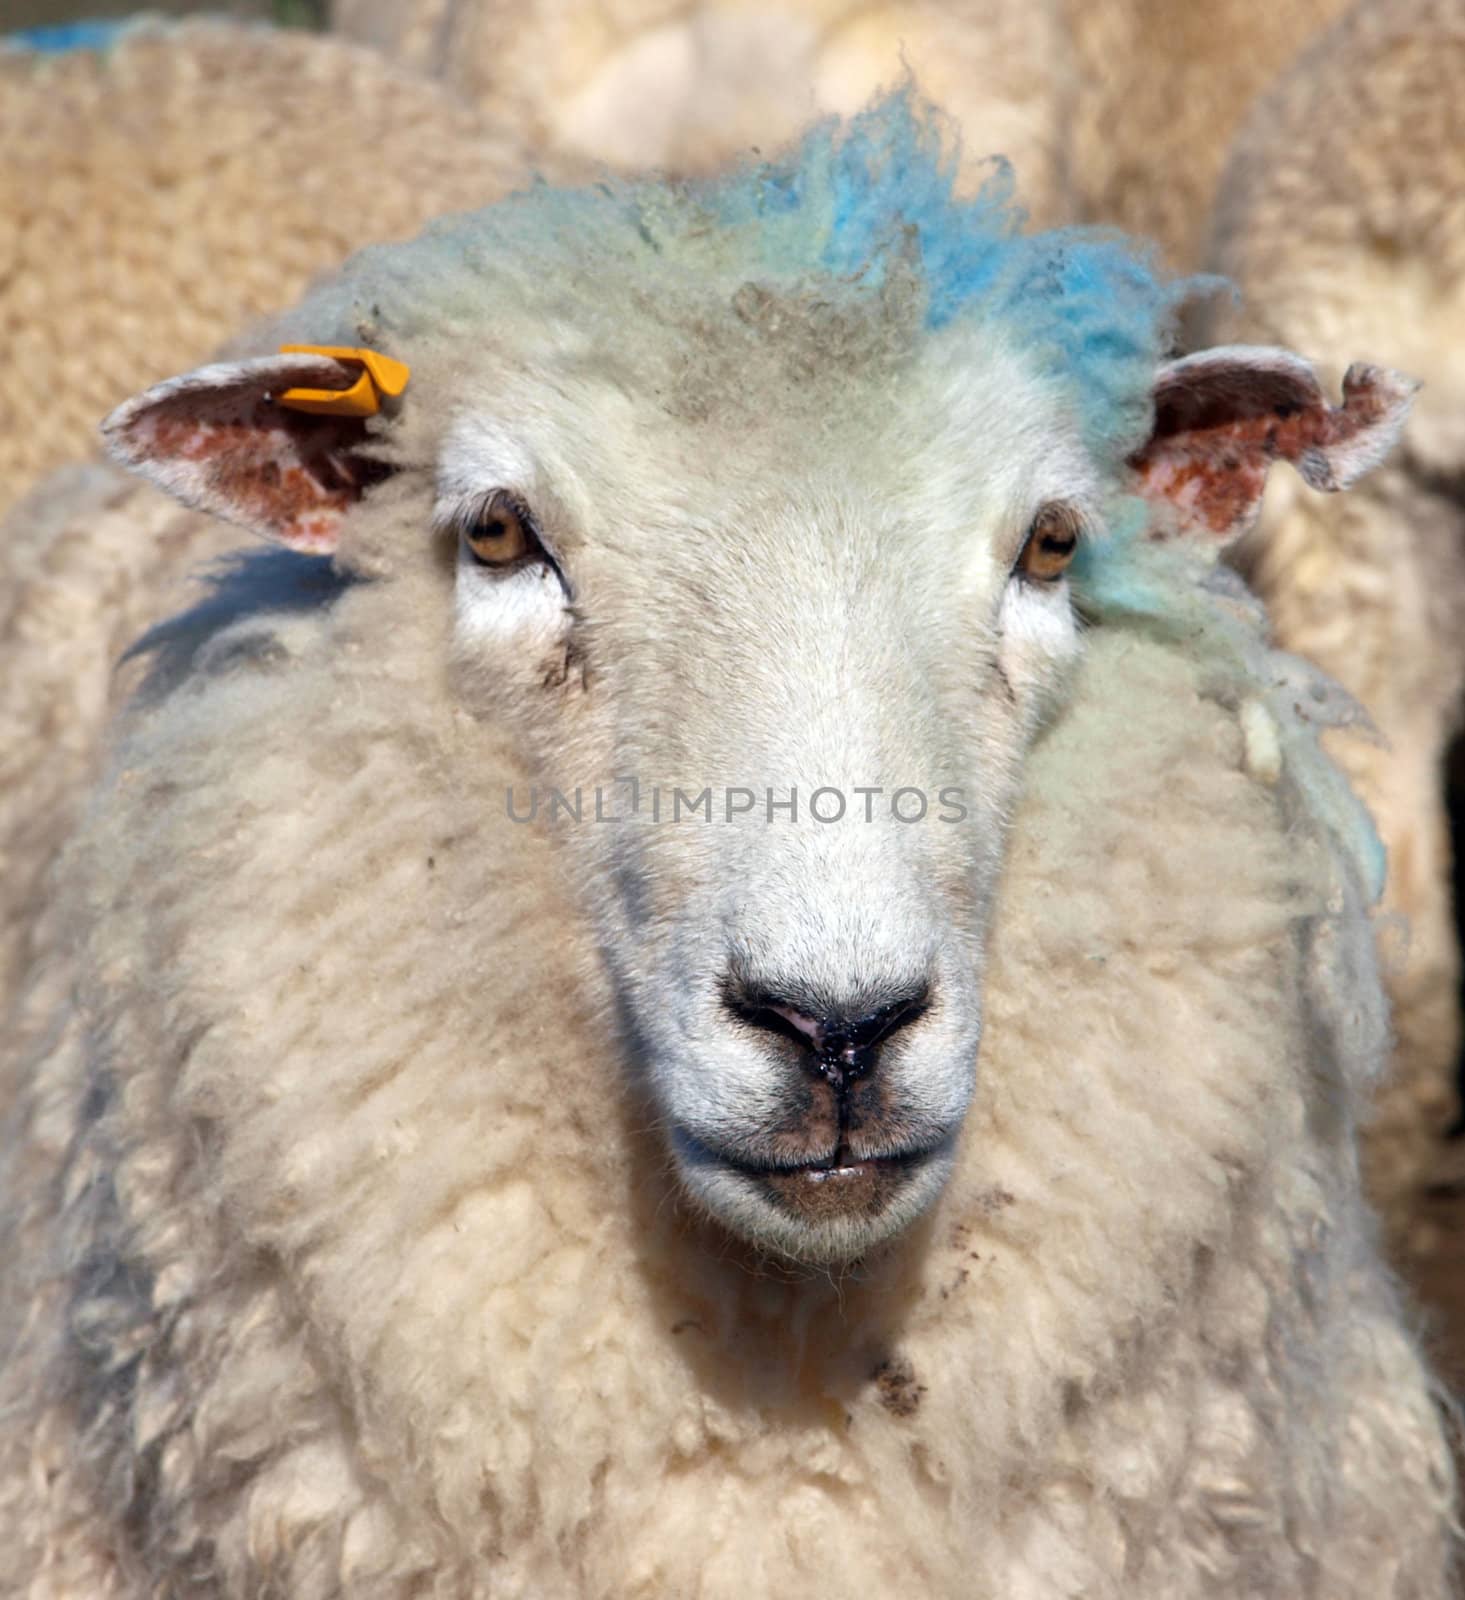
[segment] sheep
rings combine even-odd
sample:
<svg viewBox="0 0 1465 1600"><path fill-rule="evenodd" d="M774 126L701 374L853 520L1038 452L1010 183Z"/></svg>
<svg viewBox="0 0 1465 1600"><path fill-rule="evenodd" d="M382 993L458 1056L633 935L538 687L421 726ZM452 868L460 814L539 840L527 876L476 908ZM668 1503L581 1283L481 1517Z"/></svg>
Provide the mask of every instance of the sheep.
<svg viewBox="0 0 1465 1600"><path fill-rule="evenodd" d="M1440 1162L1440 1136L1455 1114L1453 1078L1460 1047L1459 956L1452 907L1449 830L1444 808L1443 756L1460 723L1465 681L1465 510L1459 492L1465 466L1465 320L1465 235L1459 203L1465 188L1465 116L1456 87L1465 73L1465 21L1451 0L1395 0L1360 6L1259 104L1243 128L1223 180L1211 260L1243 293L1209 302L1202 339L1256 339L1302 347L1337 372L1360 346L1425 380L1399 455L1355 496L1325 501L1293 482L1278 481L1257 531L1238 550L1241 565L1265 599L1286 646L1317 662L1366 706L1382 736L1380 742L1340 741L1334 753L1375 813L1391 859L1383 907L1392 916L1386 972L1398 1039L1365 1144L1373 1196L1386 1212L1401 1261L1429 1252L1436 1242L1419 1216L1418 1192Z"/></svg>
<svg viewBox="0 0 1465 1600"><path fill-rule="evenodd" d="M280 308L359 244L410 235L440 211L483 205L529 179L526 152L509 122L478 113L371 52L327 37L212 21L171 24L142 21L121 29L110 49L54 55L0 45L0 347L5 351L5 381L0 384L0 511L10 507L45 473L83 453L93 444L95 420L115 398L207 357L247 319ZM535 164L553 179L570 170L544 151ZM363 157L382 145L390 159Z"/></svg>
<svg viewBox="0 0 1465 1600"><path fill-rule="evenodd" d="M1176 5L1166 0L1065 0L1065 20L1072 56L1073 88L1065 150L1079 217L1111 223L1159 242L1173 266L1189 271L1203 264L1218 181L1231 140L1252 104L1322 36L1347 7L1347 0L1294 0L1277 6L1262 0L1217 0L1203 7ZM1306 224L1289 216L1290 232Z"/></svg>
<svg viewBox="0 0 1465 1600"><path fill-rule="evenodd" d="M59 873L7 1062L0 1196L0 1583L22 1595L550 1596L921 1595L1444 1597L1454 1490L1438 1400L1376 1252L1358 1181L1353 1131L1387 1035L1366 907L1382 872L1369 821L1314 737L1352 704L1313 669L1268 647L1263 613L1216 555L1252 516L1268 458L1286 455L1318 486L1343 488L1387 452L1411 386L1383 368L1354 367L1334 408L1300 357L1260 347L1165 355L1182 296L1120 243L1079 231L1023 237L1000 188L959 201L933 124L902 98L843 128L819 127L786 162L710 184L541 189L358 256L240 358L159 385L111 414L113 453L200 511L233 518L285 548L241 557L213 601L141 641L148 667ZM356 382L355 363L277 344L378 349L411 367L406 393L371 420L293 410L292 392ZM665 820L655 796L718 786L705 814ZM559 793L565 809L513 821L525 790ZM607 807L569 816L575 788L604 781ZM817 792L852 806L820 823Z"/></svg>

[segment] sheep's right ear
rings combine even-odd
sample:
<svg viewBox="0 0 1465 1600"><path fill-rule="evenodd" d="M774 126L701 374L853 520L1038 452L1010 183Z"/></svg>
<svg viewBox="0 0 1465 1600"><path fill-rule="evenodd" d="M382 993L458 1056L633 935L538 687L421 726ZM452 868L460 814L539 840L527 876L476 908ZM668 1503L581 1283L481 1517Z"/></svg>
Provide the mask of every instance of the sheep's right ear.
<svg viewBox="0 0 1465 1600"><path fill-rule="evenodd" d="M112 411L101 427L110 454L189 505L239 524L301 552L332 554L345 515L371 483L385 476L388 469L361 453L367 438L365 417L305 411L280 403L287 390L347 391L360 381L359 370L327 355L294 353L205 367L155 386Z"/></svg>

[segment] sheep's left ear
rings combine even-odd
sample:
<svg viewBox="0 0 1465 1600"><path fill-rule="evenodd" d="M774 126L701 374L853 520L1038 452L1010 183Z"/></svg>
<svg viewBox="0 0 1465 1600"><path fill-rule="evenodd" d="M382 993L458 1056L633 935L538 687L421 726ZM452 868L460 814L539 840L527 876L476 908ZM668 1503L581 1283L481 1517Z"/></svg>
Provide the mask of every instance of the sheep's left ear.
<svg viewBox="0 0 1465 1600"><path fill-rule="evenodd" d="M280 401L286 391L331 391L327 406L362 383L358 368L325 355L292 353L205 367L158 385L115 409L101 426L110 454L191 506L242 525L301 552L332 554L344 517L370 484L385 476L388 469L361 453L367 439L366 416L297 409Z"/></svg>
<svg viewBox="0 0 1465 1600"><path fill-rule="evenodd" d="M1330 406L1311 365L1290 352L1277 348L1230 346L1200 352L1160 367L1154 387L1155 420L1151 438L1131 460L1140 494L1152 504L1155 537L1189 536L1224 546L1247 531L1256 519L1269 465L1277 459L1289 461L1313 489L1344 490L1382 461L1397 439L1418 384L1385 368L1355 363L1346 373L1341 406Z"/></svg>

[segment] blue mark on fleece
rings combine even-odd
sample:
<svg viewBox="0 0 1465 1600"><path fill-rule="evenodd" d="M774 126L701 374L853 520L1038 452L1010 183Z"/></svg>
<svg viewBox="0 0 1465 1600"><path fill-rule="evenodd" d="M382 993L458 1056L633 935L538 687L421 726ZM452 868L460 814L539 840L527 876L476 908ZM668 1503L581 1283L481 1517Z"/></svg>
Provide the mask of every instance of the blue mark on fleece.
<svg viewBox="0 0 1465 1600"><path fill-rule="evenodd" d="M920 268L927 294L926 324L935 330L973 313L1008 323L1016 344L1075 395L1089 444L1110 457L1125 455L1141 441L1149 423L1151 380L1183 300L1216 280L1160 281L1149 248L1109 230L1076 227L1023 235L1024 213L1014 204L1011 168L997 157L992 177L969 199L954 193L959 153L937 117L906 88L845 125L829 122L814 128L790 159L725 179L702 190L701 198L715 217L732 227L760 223L768 267L795 271L819 268L847 277L878 281L890 261L904 257Z"/></svg>
<svg viewBox="0 0 1465 1600"><path fill-rule="evenodd" d="M41 26L18 30L0 38L0 42L43 53L63 53L75 50L104 50L110 48L119 34L128 24L126 19L119 21L91 20L59 25Z"/></svg>

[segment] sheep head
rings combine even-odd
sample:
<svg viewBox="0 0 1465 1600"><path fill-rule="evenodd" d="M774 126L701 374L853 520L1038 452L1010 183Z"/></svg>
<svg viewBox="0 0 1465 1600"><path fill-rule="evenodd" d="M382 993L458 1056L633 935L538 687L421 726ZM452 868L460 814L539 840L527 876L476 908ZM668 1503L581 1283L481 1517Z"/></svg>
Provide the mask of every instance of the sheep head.
<svg viewBox="0 0 1465 1600"><path fill-rule="evenodd" d="M613 985L631 1080L662 1126L680 1184L716 1221L765 1249L806 1262L845 1261L898 1232L935 1199L950 1168L978 1070L984 947L1027 750L1061 708L1081 647L1082 584L1070 575L1145 520L1155 535L1217 549L1250 520L1270 460L1291 457L1318 487L1339 488L1387 448L1407 405L1408 385L1368 368L1353 374L1343 408L1330 410L1308 366L1285 352L1232 349L1166 362L1165 331L1177 298L1116 242L1075 234L1021 237L996 190L962 206L928 129L899 101L846 133L820 132L788 167L690 192L646 186L566 199L545 191L522 199L508 237L495 237L492 212L446 225L417 244L367 253L291 319L300 337L376 342L414 369L402 405L370 421L303 415L278 403L285 387L347 383L328 357L271 354L174 379L120 408L105 427L114 452L186 500L401 590L403 650L425 683L514 744L502 791L483 795L483 828L548 830L559 844Z"/></svg>

